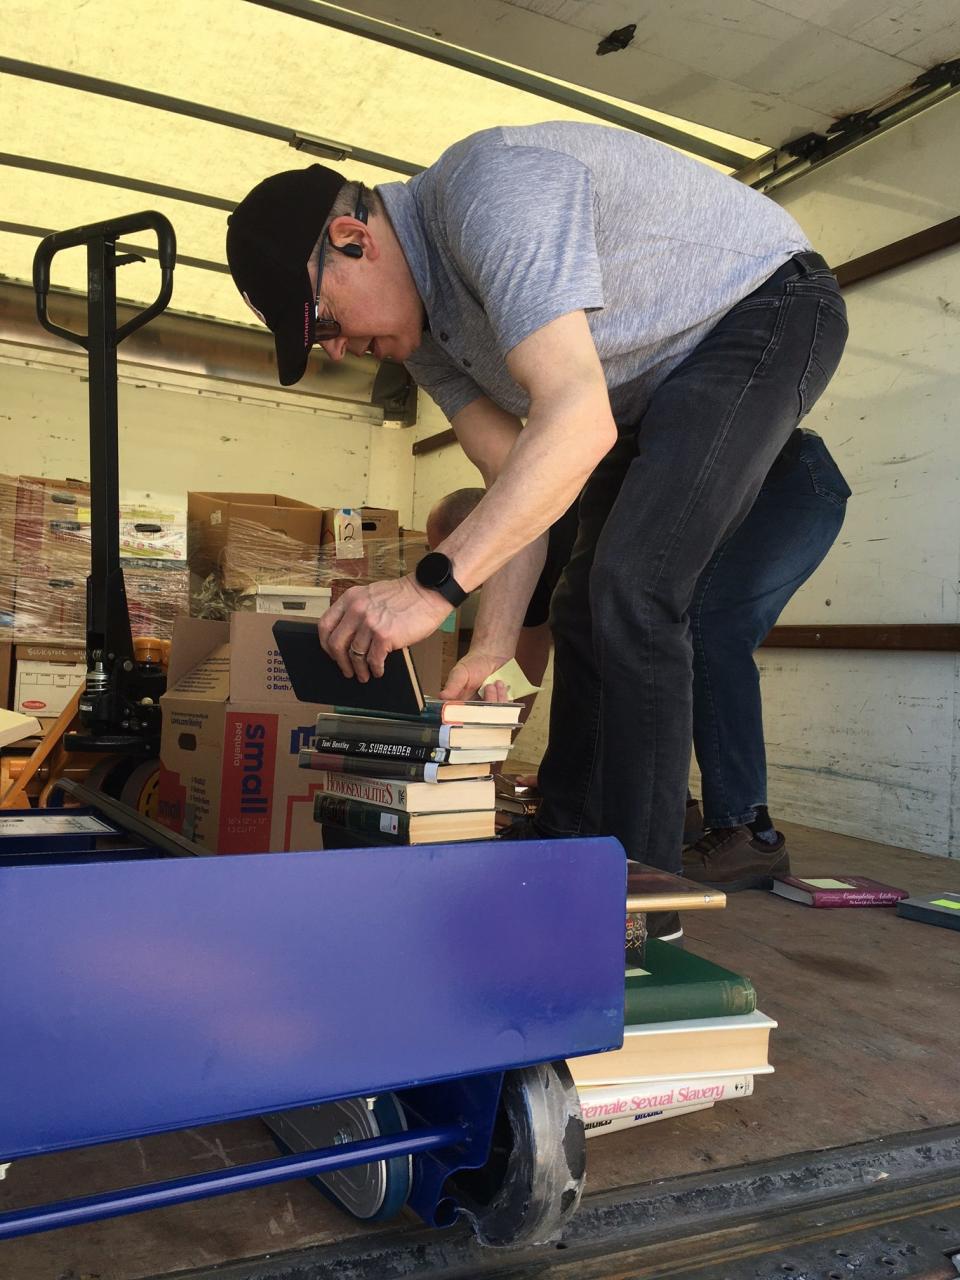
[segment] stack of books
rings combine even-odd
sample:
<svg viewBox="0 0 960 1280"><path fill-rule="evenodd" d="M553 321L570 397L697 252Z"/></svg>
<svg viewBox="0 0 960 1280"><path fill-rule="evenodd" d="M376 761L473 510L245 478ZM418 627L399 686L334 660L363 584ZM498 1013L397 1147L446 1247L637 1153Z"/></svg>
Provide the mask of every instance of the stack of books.
<svg viewBox="0 0 960 1280"><path fill-rule="evenodd" d="M770 1033L778 1024L758 1010L755 990L749 980L671 944L648 939L643 965L627 968L625 976L625 1027L623 1048L569 1060L568 1065L579 1093L587 1136L594 1136L710 1108L720 1102L751 1096L755 1076L774 1071L768 1060Z"/></svg>
<svg viewBox="0 0 960 1280"><path fill-rule="evenodd" d="M318 771L313 818L322 825L324 848L343 847L361 843L409 845L494 838L496 802L492 768L507 757L521 711L520 703L457 702L426 698L419 714L322 713L317 717L315 747L300 751L300 766Z"/></svg>

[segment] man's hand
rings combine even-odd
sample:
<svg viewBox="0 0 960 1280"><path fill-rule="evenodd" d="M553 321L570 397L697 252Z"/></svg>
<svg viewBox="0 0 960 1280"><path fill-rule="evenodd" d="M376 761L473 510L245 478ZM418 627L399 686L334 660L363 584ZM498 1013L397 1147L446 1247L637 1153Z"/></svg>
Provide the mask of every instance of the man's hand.
<svg viewBox="0 0 960 1280"><path fill-rule="evenodd" d="M388 653L427 637L435 631L451 611L451 605L438 593L419 586L412 574L402 578L350 588L324 614L317 624L322 649L335 660L344 676L356 676L361 683L383 675L385 659Z"/></svg>
<svg viewBox="0 0 960 1280"><path fill-rule="evenodd" d="M465 700L476 697L480 684L508 661L511 656L478 649L471 649L452 669L440 697L445 700ZM509 693L503 681L497 681L483 689L483 700L499 702L509 701Z"/></svg>

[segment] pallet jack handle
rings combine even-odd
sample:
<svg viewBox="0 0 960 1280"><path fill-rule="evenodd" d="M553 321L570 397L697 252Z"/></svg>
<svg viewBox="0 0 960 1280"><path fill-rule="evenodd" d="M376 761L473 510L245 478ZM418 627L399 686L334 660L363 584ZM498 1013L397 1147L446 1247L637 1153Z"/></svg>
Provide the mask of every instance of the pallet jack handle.
<svg viewBox="0 0 960 1280"><path fill-rule="evenodd" d="M87 681L78 712L86 735L67 735L67 749L137 749L157 743L159 735L159 696L163 691L163 679L158 667L136 662L120 557L119 526L119 462L117 348L123 340L163 311L171 299L177 240L171 222L157 211L145 211L108 221L60 231L43 238L35 253L33 273L38 321L46 330L87 351L89 373L91 570L87 580ZM83 246L87 259L87 333L80 335L53 322L48 315L51 264L58 252ZM118 325L116 284L117 268L156 255L161 269L160 291L152 304ZM152 230L157 235L157 251L120 243L120 237Z"/></svg>
<svg viewBox="0 0 960 1280"><path fill-rule="evenodd" d="M83 245L88 246L97 241L115 244L119 237L150 229L156 233L158 244L157 253L161 270L161 282L159 294L153 303L114 331L113 344L118 344L165 309L172 296L174 266L176 259L176 239L173 226L165 216L155 211L145 211L107 222L92 224L52 234L44 238L36 251L33 267L33 275L38 320L46 330L89 350L89 335L82 335L55 324L49 319L47 304L50 282L50 269L53 258L58 252ZM135 252L124 261L143 260Z"/></svg>

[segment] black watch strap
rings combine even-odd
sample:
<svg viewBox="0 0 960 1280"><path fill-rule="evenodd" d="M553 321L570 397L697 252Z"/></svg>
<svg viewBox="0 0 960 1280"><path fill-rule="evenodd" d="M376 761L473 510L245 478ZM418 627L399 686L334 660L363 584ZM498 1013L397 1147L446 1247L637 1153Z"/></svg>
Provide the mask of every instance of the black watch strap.
<svg viewBox="0 0 960 1280"><path fill-rule="evenodd" d="M421 586L437 592L455 608L466 600L469 593L462 588L453 575L453 567L449 557L440 552L430 552L419 561L415 570L415 578Z"/></svg>

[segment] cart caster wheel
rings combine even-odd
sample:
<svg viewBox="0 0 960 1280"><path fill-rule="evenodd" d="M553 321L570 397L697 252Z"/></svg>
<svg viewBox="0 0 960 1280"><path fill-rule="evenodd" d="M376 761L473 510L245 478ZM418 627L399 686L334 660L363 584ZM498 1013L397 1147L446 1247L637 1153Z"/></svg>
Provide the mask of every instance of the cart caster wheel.
<svg viewBox="0 0 960 1280"><path fill-rule="evenodd" d="M295 1154L406 1131L407 1125L403 1111L394 1094L388 1093L373 1099L356 1098L262 1116L279 1148L286 1154ZM366 1221L381 1221L395 1216L407 1201L412 1183L412 1157L399 1156L388 1160L366 1163L308 1179L334 1203L355 1218Z"/></svg>
<svg viewBox="0 0 960 1280"><path fill-rule="evenodd" d="M460 1172L450 1185L464 1215L471 1221L481 1244L517 1247L545 1243L555 1238L577 1210L584 1182L586 1157L585 1136L578 1095L564 1061L506 1072L488 1162L480 1169Z"/></svg>

